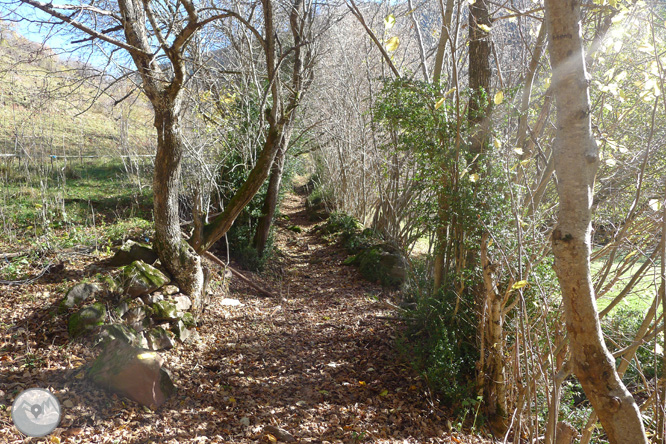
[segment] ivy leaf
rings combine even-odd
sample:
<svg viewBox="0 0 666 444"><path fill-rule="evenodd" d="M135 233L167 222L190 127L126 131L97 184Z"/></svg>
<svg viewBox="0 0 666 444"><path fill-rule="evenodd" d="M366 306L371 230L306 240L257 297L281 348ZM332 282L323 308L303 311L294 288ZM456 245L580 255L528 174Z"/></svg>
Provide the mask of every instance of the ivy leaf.
<svg viewBox="0 0 666 444"><path fill-rule="evenodd" d="M504 96L503 91L498 91L495 95L493 100L496 105L500 105L503 101L504 100Z"/></svg>
<svg viewBox="0 0 666 444"><path fill-rule="evenodd" d="M395 36L390 38L390 39L386 41L386 47L388 51L396 51L399 46L400 42L399 37Z"/></svg>

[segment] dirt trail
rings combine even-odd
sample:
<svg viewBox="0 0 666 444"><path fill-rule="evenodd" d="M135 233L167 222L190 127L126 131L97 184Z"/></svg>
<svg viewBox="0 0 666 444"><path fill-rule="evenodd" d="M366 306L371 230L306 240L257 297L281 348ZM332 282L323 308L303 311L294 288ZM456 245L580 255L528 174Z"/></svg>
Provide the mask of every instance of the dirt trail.
<svg viewBox="0 0 666 444"><path fill-rule="evenodd" d="M363 281L355 268L342 265L346 253L322 240L305 214L303 197L288 195L281 209L290 219L278 222L276 243L280 253L266 279L247 274L279 295L275 298L265 298L238 280L232 281L230 298L238 299L243 306L222 306L222 295L213 297L199 330L200 341L163 353L180 392L154 413L93 387L82 375L86 363L94 354L81 344L69 344L60 319L51 320L33 303L36 312L29 322L41 323L41 328L60 329L51 337L25 331L26 344L33 344L44 357L40 364L27 372L16 353L1 363L6 382L0 381L0 401L7 403L13 391L25 386L52 386L66 408L61 427L55 431L62 442L215 443L269 443L274 438L304 443L375 443L484 442L477 438L447 431L445 413L431 401L422 382L396 352L394 338L399 325L382 301L387 296L379 286ZM22 442L5 411L0 411L0 442ZM269 426L278 427L289 434L282 436ZM2 342L10 340L9 334L1 335Z"/></svg>

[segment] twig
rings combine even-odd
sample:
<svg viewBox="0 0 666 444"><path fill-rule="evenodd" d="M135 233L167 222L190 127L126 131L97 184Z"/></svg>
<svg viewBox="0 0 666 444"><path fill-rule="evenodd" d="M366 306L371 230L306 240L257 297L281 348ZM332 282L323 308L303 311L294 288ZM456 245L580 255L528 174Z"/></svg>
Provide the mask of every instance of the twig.
<svg viewBox="0 0 666 444"><path fill-rule="evenodd" d="M20 280L8 281L4 280L0 280L0 285L16 285L16 286L20 285L29 284L37 281L49 271L54 264L49 264L44 268L35 276L31 278Z"/></svg>
<svg viewBox="0 0 666 444"><path fill-rule="evenodd" d="M201 257L202 256L208 259L219 266L230 270L231 272L245 283L257 291L264 296L273 298L277 298L278 296L271 292L261 287L253 282L238 271L233 268L209 252L208 251L201 253Z"/></svg>

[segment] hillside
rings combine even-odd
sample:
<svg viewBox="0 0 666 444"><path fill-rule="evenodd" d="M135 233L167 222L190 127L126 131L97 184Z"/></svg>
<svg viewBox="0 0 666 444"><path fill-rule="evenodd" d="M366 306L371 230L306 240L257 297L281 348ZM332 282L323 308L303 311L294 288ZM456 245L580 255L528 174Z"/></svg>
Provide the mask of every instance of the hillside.
<svg viewBox="0 0 666 444"><path fill-rule="evenodd" d="M25 39L6 25L0 24L0 149L0 153L23 156L33 161L53 155L74 155L79 156L120 155L122 150L145 154L151 151L153 132L150 107L134 93L124 101L114 106L115 99L125 97L134 86L128 81L110 85L108 79L102 79L80 62L65 55L59 56L49 48Z"/></svg>

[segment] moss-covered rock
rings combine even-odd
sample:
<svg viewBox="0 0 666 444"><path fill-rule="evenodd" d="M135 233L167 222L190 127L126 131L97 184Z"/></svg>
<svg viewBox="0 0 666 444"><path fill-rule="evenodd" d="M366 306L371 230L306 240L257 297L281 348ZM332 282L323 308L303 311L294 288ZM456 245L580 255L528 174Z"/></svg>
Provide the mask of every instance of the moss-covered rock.
<svg viewBox="0 0 666 444"><path fill-rule="evenodd" d="M360 252L355 258L353 262L359 266L359 270L363 277L373 282L380 282L383 286L390 287L400 287L404 282L406 278L409 265L406 255L398 248L389 244L380 244L368 248Z"/></svg>
<svg viewBox="0 0 666 444"><path fill-rule="evenodd" d="M104 323L107 314L105 305L101 303L96 303L83 308L69 318L68 327L68 331L71 338L76 338L90 331Z"/></svg>
<svg viewBox="0 0 666 444"><path fill-rule="evenodd" d="M166 320L170 321L178 319L178 311L176 305L172 302L168 300L159 301L152 305L153 313L152 317L156 320Z"/></svg>
<svg viewBox="0 0 666 444"><path fill-rule="evenodd" d="M149 245L138 243L129 239L118 249L113 257L108 261L109 265L116 266L121 266L128 265L135 261L139 260L151 265L155 263L158 258L157 254Z"/></svg>
<svg viewBox="0 0 666 444"><path fill-rule="evenodd" d="M187 312L182 315L181 319L185 326L189 328L192 328L197 326L196 321L192 313L188 312Z"/></svg>
<svg viewBox="0 0 666 444"><path fill-rule="evenodd" d="M122 274L124 291L128 296L136 298L148 294L170 283L170 278L158 269L141 261L135 261L125 267Z"/></svg>

